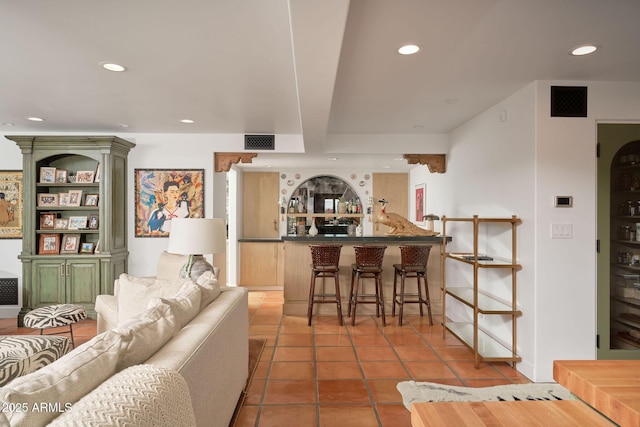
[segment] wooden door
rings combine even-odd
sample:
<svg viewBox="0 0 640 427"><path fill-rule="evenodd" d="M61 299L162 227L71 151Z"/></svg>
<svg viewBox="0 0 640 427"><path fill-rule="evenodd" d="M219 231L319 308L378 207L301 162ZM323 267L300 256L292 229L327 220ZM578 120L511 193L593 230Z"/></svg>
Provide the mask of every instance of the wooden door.
<svg viewBox="0 0 640 427"><path fill-rule="evenodd" d="M66 267L66 302L73 304L83 305L91 317L95 313L94 308L94 303L99 291L100 266L98 259L86 259L84 260L68 260Z"/></svg>
<svg viewBox="0 0 640 427"><path fill-rule="evenodd" d="M373 173L373 197L374 201L373 212L374 229L373 236L384 236L389 230L389 226L377 223L377 218L381 208L381 204L377 200L385 198L388 202L386 209L387 212L393 212L409 219L409 191L408 187L409 183L409 175L406 173Z"/></svg>
<svg viewBox="0 0 640 427"><path fill-rule="evenodd" d="M274 238L279 237L279 204L278 206L279 195L278 191L279 187L278 172L245 172L243 175L243 204L242 208L243 214L243 237L248 238Z"/></svg>
<svg viewBox="0 0 640 427"><path fill-rule="evenodd" d="M276 242L240 242L240 285L249 287L266 286L282 286L283 280L283 257L282 252L283 244Z"/></svg>

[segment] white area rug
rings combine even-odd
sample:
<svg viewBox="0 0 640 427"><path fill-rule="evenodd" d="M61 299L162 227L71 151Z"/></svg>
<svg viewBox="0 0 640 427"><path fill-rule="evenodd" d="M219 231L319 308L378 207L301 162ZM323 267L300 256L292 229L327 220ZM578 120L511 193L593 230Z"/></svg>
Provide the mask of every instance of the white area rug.
<svg viewBox="0 0 640 427"><path fill-rule="evenodd" d="M412 403L417 402L480 401L507 401L530 400L568 400L573 398L568 390L556 383L540 383L507 385L477 388L453 386L427 382L404 381L397 384L397 388L402 396L405 407L410 410Z"/></svg>

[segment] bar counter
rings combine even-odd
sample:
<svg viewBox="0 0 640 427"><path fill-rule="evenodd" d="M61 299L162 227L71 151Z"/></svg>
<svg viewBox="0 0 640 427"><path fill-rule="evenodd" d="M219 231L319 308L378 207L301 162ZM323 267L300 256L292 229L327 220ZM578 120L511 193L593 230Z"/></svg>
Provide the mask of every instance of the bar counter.
<svg viewBox="0 0 640 427"><path fill-rule="evenodd" d="M388 325L398 321L391 317L394 271L393 265L401 262L399 247L406 244L427 244L432 245L427 266L427 276L434 324L439 323L438 318L442 313L442 298L441 285L442 281L441 262L442 236L371 236L361 237L345 235L318 235L313 237L309 236L283 236L284 246L284 306L283 311L284 315L306 316L307 312L312 261L309 245L313 244L332 243L342 244L339 276L343 315L347 315L348 301L351 277L351 266L355 261L355 252L353 247L359 245L387 245L383 262L383 291ZM314 315L336 315L336 304L316 304L314 308ZM358 305L357 315L375 314L375 306L371 304ZM407 304L404 311L406 316L419 313L417 304ZM415 293L415 277L406 280L407 292ZM365 279L365 287L367 294L373 291L373 279ZM333 279L326 279L327 292L331 292L334 286ZM324 283L321 278L316 285L316 292L321 294Z"/></svg>

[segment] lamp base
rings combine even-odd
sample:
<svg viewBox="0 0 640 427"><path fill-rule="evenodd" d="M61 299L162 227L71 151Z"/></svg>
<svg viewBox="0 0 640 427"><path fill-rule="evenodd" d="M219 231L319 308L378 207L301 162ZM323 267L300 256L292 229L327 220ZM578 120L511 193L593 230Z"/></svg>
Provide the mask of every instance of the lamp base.
<svg viewBox="0 0 640 427"><path fill-rule="evenodd" d="M213 266L201 255L189 255L189 259L187 263L182 268L180 272L180 278L189 278L195 281L203 274L208 271L214 272Z"/></svg>

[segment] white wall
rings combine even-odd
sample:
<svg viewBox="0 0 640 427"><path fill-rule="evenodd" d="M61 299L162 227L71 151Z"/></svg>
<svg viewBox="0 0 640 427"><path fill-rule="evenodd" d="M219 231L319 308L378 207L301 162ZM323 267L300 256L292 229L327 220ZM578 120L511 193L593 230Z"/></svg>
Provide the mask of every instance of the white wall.
<svg viewBox="0 0 640 427"><path fill-rule="evenodd" d="M517 255L523 268L518 274L518 304L524 315L518 319L518 352L523 358L517 369L531 379L540 382L553 381L552 371L553 359L594 359L596 355L595 341L596 333L596 164L595 151L597 123L602 121L637 122L640 117L640 84L611 82L534 82L451 132L446 174L430 174L423 166L411 170L411 185L426 181L426 211L449 216L504 216L515 214L524 220L518 231ZM549 117L551 85L573 85L588 86L588 118L567 118ZM572 239L550 239L551 223L572 224ZM574 208L554 208L555 195L569 195L574 197ZM454 231L455 250L462 250L470 243L468 238L457 237ZM452 276L457 280L470 280L461 271ZM454 308L452 316L464 316L463 311ZM507 332L497 324L498 334Z"/></svg>

